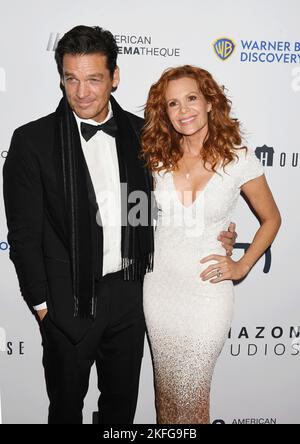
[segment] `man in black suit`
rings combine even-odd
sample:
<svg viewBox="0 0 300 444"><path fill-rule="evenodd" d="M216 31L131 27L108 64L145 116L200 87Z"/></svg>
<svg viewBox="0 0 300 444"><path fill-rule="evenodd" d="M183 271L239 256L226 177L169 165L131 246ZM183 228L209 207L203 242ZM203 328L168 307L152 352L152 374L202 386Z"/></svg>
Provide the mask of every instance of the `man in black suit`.
<svg viewBox="0 0 300 444"><path fill-rule="evenodd" d="M153 268L152 179L139 157L139 135L144 121L121 108L110 93L117 88L119 81L119 69L116 64L118 49L113 34L98 27L77 26L65 34L58 44L55 54L63 92L63 97L55 113L23 126L15 131L4 167L4 197L9 232L10 256L15 266L22 294L31 310L35 310L40 324L43 346L43 362L49 401L49 424L82 424L83 401L87 392L91 366L96 363L98 375L99 399L99 423L133 423L136 406L145 329L142 305L142 286L144 274ZM132 222L132 211L137 201L133 196L141 196L143 217ZM222 238L230 251L234 238L234 233L229 233Z"/></svg>

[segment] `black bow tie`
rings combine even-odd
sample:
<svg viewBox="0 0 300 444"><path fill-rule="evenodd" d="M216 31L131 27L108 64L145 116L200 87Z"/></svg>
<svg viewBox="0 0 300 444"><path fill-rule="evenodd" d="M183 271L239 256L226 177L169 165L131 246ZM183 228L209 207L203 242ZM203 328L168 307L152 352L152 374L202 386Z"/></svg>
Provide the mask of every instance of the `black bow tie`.
<svg viewBox="0 0 300 444"><path fill-rule="evenodd" d="M117 126L116 121L114 117L113 117L103 124L99 125L93 125L82 122L81 123L81 133L83 137L86 141L88 141L98 132L96 131L101 131L101 130L107 134L113 137L116 137L117 131Z"/></svg>

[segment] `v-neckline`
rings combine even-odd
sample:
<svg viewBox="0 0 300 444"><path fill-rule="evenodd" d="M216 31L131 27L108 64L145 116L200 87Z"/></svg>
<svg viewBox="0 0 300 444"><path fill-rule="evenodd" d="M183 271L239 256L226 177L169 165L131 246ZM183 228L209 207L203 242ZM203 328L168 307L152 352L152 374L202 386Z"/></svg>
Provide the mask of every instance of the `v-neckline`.
<svg viewBox="0 0 300 444"><path fill-rule="evenodd" d="M217 167L215 172L214 173L210 178L202 189L196 191L196 197L193 202L189 205L187 206L183 204L179 196L179 190L177 190L175 185L173 172L170 172L172 185L174 190L176 194L176 197L178 201L184 209L188 209L192 208L199 198L199 197L203 195L209 185L218 174L219 176L219 167Z"/></svg>

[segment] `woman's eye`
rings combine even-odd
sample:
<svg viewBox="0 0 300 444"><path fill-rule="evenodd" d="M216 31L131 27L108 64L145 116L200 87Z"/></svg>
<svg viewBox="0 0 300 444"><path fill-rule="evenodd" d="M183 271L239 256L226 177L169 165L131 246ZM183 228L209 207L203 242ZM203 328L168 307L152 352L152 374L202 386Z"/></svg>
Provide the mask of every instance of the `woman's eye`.
<svg viewBox="0 0 300 444"><path fill-rule="evenodd" d="M197 100L197 96L193 95L191 95L190 97L189 95L189 100L192 101Z"/></svg>
<svg viewBox="0 0 300 444"><path fill-rule="evenodd" d="M173 107L176 106L176 102L174 101L170 102L169 103L169 107Z"/></svg>

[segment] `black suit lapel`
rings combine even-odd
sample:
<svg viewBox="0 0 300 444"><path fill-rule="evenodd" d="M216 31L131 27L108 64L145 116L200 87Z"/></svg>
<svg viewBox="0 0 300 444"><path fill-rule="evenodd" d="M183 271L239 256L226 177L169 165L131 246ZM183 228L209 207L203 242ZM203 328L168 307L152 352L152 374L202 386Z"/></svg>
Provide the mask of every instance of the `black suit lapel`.
<svg viewBox="0 0 300 444"><path fill-rule="evenodd" d="M98 211L98 206L96 198L96 196L94 188L88 168L86 162L85 163L86 178L88 194L88 198L93 208L97 211Z"/></svg>
<svg viewBox="0 0 300 444"><path fill-rule="evenodd" d="M126 113L120 106L112 96L111 96L110 100L112 107L113 114L115 118L117 123L118 131L116 139L116 144L118 157L120 176L120 183L125 182L124 178L128 177L129 172L126 169L126 163L122 157L128 155L128 149L131 155L137 156L139 152L139 140L138 135L135 131L131 122ZM140 172L136 171L137 175Z"/></svg>

